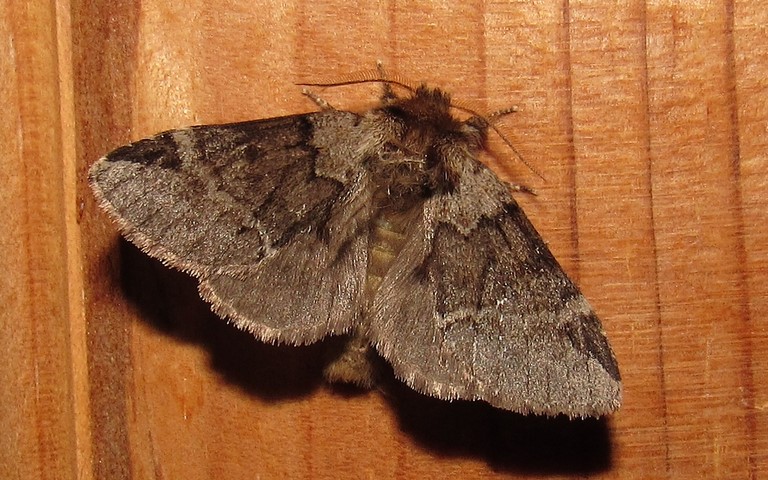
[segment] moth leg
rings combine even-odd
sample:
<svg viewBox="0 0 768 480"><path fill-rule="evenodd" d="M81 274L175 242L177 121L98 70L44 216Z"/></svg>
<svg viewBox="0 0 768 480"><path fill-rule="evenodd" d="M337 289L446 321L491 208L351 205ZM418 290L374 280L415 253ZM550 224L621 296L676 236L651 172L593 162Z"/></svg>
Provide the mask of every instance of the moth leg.
<svg viewBox="0 0 768 480"><path fill-rule="evenodd" d="M337 110L325 100L306 88L302 90L302 94L306 96L315 103L317 104L322 111L326 111Z"/></svg>
<svg viewBox="0 0 768 480"><path fill-rule="evenodd" d="M511 193L512 192L518 192L527 194L537 196L537 193L532 188L525 185L508 182L505 182Z"/></svg>
<svg viewBox="0 0 768 480"><path fill-rule="evenodd" d="M397 95L395 94L391 84L387 80L388 77L381 61L377 61L377 69L381 80L382 90L381 100L383 104L388 104L398 99Z"/></svg>
<svg viewBox="0 0 768 480"><path fill-rule="evenodd" d="M496 111L487 116L486 119L489 123L495 123L501 118L505 116L509 115L518 111L518 106L512 106L507 108Z"/></svg>
<svg viewBox="0 0 768 480"><path fill-rule="evenodd" d="M544 180L546 180L541 173L525 160L525 159L507 137L502 134L495 124L501 117L514 113L518 110L516 105L508 108L496 111L488 116L475 115L467 119L463 123L476 129L483 131L489 128L493 129L507 146L514 152L515 156L535 174ZM534 192L527 187L520 185L513 185L509 184L513 191L520 191L533 194Z"/></svg>

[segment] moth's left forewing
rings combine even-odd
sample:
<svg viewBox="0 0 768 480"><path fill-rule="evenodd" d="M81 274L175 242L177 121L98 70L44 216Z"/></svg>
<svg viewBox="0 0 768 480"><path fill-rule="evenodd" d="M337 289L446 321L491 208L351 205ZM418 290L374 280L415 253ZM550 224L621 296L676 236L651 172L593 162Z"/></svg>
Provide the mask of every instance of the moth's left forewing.
<svg viewBox="0 0 768 480"><path fill-rule="evenodd" d="M100 204L118 224L126 237L149 254L176 268L198 275L222 268L253 264L269 252L271 244L284 235L290 224L274 225L260 216L265 204L279 205L270 198L282 193L286 178L302 179L310 167L312 152L306 141L311 116L293 116L222 125L207 125L168 131L116 149L95 163L89 171L90 184ZM320 200L334 195L333 185L320 179L312 190Z"/></svg>
<svg viewBox="0 0 768 480"><path fill-rule="evenodd" d="M391 362L397 375L417 390L442 398L481 399L499 407L523 413L578 416L597 416L614 411L620 403L620 380L616 363L598 319L574 284L570 281L504 185L491 171L469 156L463 162L458 188L452 194L436 195L425 203L423 215L382 283L373 303L371 337L381 354Z"/></svg>
<svg viewBox="0 0 768 480"><path fill-rule="evenodd" d="M360 123L358 114L332 111L223 125L210 125L166 132L118 149L98 161L90 171L90 182L100 203L119 224L124 235L150 255L200 278L200 294L211 303L215 311L263 340L308 343L351 328L359 319L367 259L367 236L359 234L359 226L368 224L370 212L370 193L359 156L339 154L355 149Z"/></svg>

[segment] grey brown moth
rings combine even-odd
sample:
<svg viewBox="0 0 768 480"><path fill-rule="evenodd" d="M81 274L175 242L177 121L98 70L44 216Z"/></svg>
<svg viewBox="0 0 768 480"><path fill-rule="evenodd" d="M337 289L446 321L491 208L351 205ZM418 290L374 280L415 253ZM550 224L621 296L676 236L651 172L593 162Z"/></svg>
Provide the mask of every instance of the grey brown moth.
<svg viewBox="0 0 768 480"><path fill-rule="evenodd" d="M347 346L325 370L329 380L372 384L371 356L374 350L391 364L396 376L415 390L443 399L478 399L514 412L577 417L598 416L615 411L621 402L621 382L616 360L594 311L564 272L503 182L477 159L485 148L490 119L476 114L463 121L452 115L451 97L438 88L415 87L378 77L385 89L380 105L363 113L336 110L309 94L322 108L319 112L221 125L206 125L168 131L114 150L94 164L88 175L100 205L117 221L124 236L150 255L199 279L199 291L215 312L263 341L298 345L312 343L332 334L348 334ZM408 96L396 96L391 86L407 87Z"/></svg>

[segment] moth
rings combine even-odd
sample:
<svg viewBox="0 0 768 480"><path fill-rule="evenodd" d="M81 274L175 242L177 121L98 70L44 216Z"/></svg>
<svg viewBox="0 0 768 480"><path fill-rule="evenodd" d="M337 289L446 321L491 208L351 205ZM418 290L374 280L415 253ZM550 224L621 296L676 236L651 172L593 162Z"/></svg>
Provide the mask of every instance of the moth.
<svg viewBox="0 0 768 480"><path fill-rule="evenodd" d="M384 92L377 107L361 113L338 110L306 91L321 108L316 112L244 122L173 130L118 148L97 161L89 171L89 181L101 207L115 220L124 236L148 254L199 279L199 292L216 313L265 342L299 345L314 343L329 335L347 335L344 347L325 369L327 379L370 386L376 374L372 362L376 354L387 360L398 378L417 391L442 399L482 400L496 407L520 413L580 417L600 416L617 410L621 400L621 382L617 362L597 316L573 282L569 279L511 194L511 188L478 160L485 150L493 118L475 114L461 120L446 91L422 85L415 88L382 75L357 81L380 81ZM408 91L398 96L393 87Z"/></svg>

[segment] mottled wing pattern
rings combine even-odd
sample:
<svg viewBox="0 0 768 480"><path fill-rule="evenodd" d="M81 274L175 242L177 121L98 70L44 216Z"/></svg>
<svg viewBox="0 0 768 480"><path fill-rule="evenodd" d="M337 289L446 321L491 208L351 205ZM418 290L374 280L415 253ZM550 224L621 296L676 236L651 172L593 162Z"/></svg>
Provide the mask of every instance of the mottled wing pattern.
<svg viewBox="0 0 768 480"><path fill-rule="evenodd" d="M360 235L360 226L368 224L370 213L365 173L352 155L338 161L338 152L327 152L327 146L313 142L314 138L330 137L343 140L333 148L344 148L343 138L357 139L354 130L360 119L353 113L332 111L224 125L201 126L165 132L115 150L92 166L89 180L102 206L117 220L124 235L150 255L199 277L201 294L213 304L213 309L264 340L306 344L331 333L348 330L358 319L367 261L367 235ZM322 285L338 285L323 290Z"/></svg>
<svg viewBox="0 0 768 480"><path fill-rule="evenodd" d="M620 380L617 365L600 323L588 303L565 273L499 178L472 158L467 156L457 189L452 194L432 196L425 204L421 221L416 223L408 241L382 283L372 306L371 339L381 354L391 362L397 376L417 390L445 399L482 399L495 406L519 412L555 415L565 411L571 416L598 416L615 410L620 404Z"/></svg>

